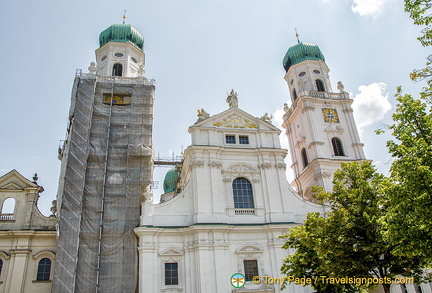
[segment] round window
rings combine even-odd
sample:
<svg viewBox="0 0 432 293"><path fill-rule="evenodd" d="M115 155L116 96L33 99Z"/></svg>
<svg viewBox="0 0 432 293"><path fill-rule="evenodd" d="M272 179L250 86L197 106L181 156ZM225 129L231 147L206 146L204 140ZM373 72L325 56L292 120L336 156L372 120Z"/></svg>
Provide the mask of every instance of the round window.
<svg viewBox="0 0 432 293"><path fill-rule="evenodd" d="M300 73L299 74L300 78L301 77L307 74L305 73L307 72L302 72Z"/></svg>
<svg viewBox="0 0 432 293"><path fill-rule="evenodd" d="M102 57L101 60L102 61L103 61L108 57L106 55Z"/></svg>
<svg viewBox="0 0 432 293"><path fill-rule="evenodd" d="M123 54L121 53L115 53L114 56L117 57L123 57Z"/></svg>
<svg viewBox="0 0 432 293"><path fill-rule="evenodd" d="M318 74L320 74L320 71L318 70L313 70L313 73Z"/></svg>
<svg viewBox="0 0 432 293"><path fill-rule="evenodd" d="M131 57L131 59L134 63L138 63L136 59L133 57Z"/></svg>

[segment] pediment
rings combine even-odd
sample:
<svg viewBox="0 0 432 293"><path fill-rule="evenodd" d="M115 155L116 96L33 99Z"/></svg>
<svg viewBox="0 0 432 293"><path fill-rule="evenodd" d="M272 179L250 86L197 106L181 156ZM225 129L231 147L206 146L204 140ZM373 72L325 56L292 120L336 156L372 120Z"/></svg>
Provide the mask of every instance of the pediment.
<svg viewBox="0 0 432 293"><path fill-rule="evenodd" d="M13 190L23 190L29 187L35 188L39 186L27 179L14 169L8 173L0 177L0 189Z"/></svg>
<svg viewBox="0 0 432 293"><path fill-rule="evenodd" d="M184 254L180 251L172 248L168 249L163 251L164 252L159 253L160 256L180 256Z"/></svg>
<svg viewBox="0 0 432 293"><path fill-rule="evenodd" d="M197 122L193 127L213 128L236 129L265 130L276 131L280 131L279 129L269 122L259 118L255 117L244 111L238 108L230 108L230 109Z"/></svg>
<svg viewBox="0 0 432 293"><path fill-rule="evenodd" d="M263 251L262 249L256 246L252 245L247 245L242 247L236 251L237 254L244 253L249 253L247 254L254 253L262 253Z"/></svg>

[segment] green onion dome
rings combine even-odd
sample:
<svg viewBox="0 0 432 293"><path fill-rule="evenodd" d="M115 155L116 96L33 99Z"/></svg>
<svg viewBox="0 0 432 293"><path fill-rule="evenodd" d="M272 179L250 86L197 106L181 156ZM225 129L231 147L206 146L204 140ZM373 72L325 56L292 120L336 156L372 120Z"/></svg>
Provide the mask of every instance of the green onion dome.
<svg viewBox="0 0 432 293"><path fill-rule="evenodd" d="M176 188L178 179L180 174L179 173L176 169L177 168L172 168L167 172L165 176L163 185L164 191L164 193L168 193L173 192Z"/></svg>
<svg viewBox="0 0 432 293"><path fill-rule="evenodd" d="M99 35L99 43L101 48L104 45L109 42L122 42L126 43L129 42L136 46L142 51L144 42L144 38L142 34L137 30L129 24L113 24L105 30Z"/></svg>
<svg viewBox="0 0 432 293"><path fill-rule="evenodd" d="M290 47L287 52L283 60L283 65L286 71L287 72L291 66L292 66L306 60L321 60L325 62L324 56L319 48L316 44L312 43L301 42Z"/></svg>

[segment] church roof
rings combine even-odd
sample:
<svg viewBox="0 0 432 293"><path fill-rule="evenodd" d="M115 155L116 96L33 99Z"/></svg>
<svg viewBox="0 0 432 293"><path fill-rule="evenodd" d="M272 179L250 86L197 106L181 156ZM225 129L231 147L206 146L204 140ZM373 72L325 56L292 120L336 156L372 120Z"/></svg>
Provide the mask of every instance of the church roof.
<svg viewBox="0 0 432 293"><path fill-rule="evenodd" d="M129 24L114 24L102 31L99 37L99 43L101 48L104 45L109 42L118 42L131 43L137 47L141 50L143 49L144 39L143 35L137 30Z"/></svg>
<svg viewBox="0 0 432 293"><path fill-rule="evenodd" d="M312 43L303 42L299 42L299 43L289 48L283 60L283 65L286 71L288 71L290 67L303 61L308 60L320 60L325 61L324 56L319 48L316 44Z"/></svg>

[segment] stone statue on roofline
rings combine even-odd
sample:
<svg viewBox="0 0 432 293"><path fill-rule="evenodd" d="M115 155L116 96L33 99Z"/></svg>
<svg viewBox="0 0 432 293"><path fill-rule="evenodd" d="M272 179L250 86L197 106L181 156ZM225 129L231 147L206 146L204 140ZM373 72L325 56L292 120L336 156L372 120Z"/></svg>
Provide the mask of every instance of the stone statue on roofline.
<svg viewBox="0 0 432 293"><path fill-rule="evenodd" d="M203 108L200 111L199 109L197 110L198 114L198 119L196 123L197 123L209 118L210 116L209 112L208 114Z"/></svg>
<svg viewBox="0 0 432 293"><path fill-rule="evenodd" d="M272 123L271 119L274 117L271 115L269 117L268 113L265 113L260 119L266 122L271 123Z"/></svg>
<svg viewBox="0 0 432 293"><path fill-rule="evenodd" d="M226 100L226 101L229 105L230 108L234 107L238 107L238 94L232 89Z"/></svg>

